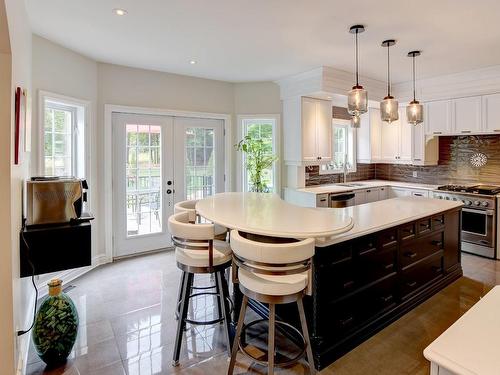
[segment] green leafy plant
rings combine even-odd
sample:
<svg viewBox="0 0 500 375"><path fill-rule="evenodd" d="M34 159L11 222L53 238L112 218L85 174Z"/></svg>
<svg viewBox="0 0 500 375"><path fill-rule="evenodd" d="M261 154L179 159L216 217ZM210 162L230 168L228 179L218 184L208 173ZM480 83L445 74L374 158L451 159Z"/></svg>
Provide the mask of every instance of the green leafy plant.
<svg viewBox="0 0 500 375"><path fill-rule="evenodd" d="M269 152L268 147L262 139L255 139L248 135L247 135L235 145L236 150L245 153L245 167L249 177L250 187L250 191L255 192L269 192L269 189L263 177L263 172L267 169L271 167L278 158L277 156Z"/></svg>

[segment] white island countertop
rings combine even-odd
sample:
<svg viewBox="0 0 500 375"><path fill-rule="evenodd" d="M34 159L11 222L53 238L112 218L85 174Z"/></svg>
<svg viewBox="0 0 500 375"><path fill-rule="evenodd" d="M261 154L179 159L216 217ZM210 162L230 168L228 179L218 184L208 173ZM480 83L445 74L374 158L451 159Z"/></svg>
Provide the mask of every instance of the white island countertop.
<svg viewBox="0 0 500 375"><path fill-rule="evenodd" d="M334 244L393 227L422 218L464 206L461 202L409 196L411 197L402 197L383 200L345 208L332 208L332 210L343 210L353 219L354 225L349 231L327 238L318 239L315 245L321 247Z"/></svg>
<svg viewBox="0 0 500 375"><path fill-rule="evenodd" d="M196 209L201 216L216 223L231 229L237 229L244 232L269 236L296 238L316 238L316 246L326 246L348 240L452 209L461 207L462 203L458 202L417 197L405 197L389 199L346 208L310 208L297 206L286 202L274 194L242 193L221 193L201 200L196 205Z"/></svg>
<svg viewBox="0 0 500 375"><path fill-rule="evenodd" d="M485 375L500 374L500 358L498 344L498 337L500 337L500 286L496 286L424 350L424 355L431 363L431 375L440 373L463 375Z"/></svg>
<svg viewBox="0 0 500 375"><path fill-rule="evenodd" d="M228 192L215 195L198 201L196 205L197 212L203 217L211 221L231 229L236 229L244 232L268 236L294 238L300 239L307 238L329 237L350 230L353 225L353 221L348 211L340 209L312 208L299 207L284 201L276 194L254 193Z"/></svg>

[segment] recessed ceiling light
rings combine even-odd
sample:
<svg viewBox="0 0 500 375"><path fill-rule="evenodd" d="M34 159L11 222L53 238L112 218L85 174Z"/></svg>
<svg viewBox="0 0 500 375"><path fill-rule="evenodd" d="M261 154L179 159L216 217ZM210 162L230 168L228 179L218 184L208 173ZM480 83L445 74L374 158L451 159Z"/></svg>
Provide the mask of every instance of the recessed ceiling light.
<svg viewBox="0 0 500 375"><path fill-rule="evenodd" d="M116 15L121 16L125 16L128 12L127 10L119 8L115 8L114 10L113 8L113 11Z"/></svg>
<svg viewBox="0 0 500 375"><path fill-rule="evenodd" d="M189 63L192 65L194 65L198 62L194 60L190 60Z"/></svg>

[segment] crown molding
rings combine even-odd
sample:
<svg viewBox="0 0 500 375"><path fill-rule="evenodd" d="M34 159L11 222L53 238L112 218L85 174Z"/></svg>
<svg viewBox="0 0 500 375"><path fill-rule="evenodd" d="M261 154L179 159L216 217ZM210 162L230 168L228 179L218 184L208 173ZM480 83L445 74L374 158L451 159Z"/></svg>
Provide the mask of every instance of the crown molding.
<svg viewBox="0 0 500 375"><path fill-rule="evenodd" d="M471 96L475 96L491 94L500 92L500 65L490 67L435 77L434 78L422 79L417 81L417 99L421 101L428 101L450 99ZM397 83L393 86L395 95L400 101L409 100L412 98L412 81Z"/></svg>
<svg viewBox="0 0 500 375"><path fill-rule="evenodd" d="M324 98L329 95L332 96L346 95L349 90L351 90L353 83L353 75L352 73L325 66L291 76L275 81L280 87L280 96L282 100L292 97L299 96L308 96ZM365 88L368 92L370 98L384 98L386 85L384 82L361 76L360 80Z"/></svg>

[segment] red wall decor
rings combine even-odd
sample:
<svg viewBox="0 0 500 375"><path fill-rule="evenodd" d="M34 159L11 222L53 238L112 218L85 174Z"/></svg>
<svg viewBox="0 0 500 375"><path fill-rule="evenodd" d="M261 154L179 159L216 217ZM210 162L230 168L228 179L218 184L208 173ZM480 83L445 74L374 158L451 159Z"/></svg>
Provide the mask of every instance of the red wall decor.
<svg viewBox="0 0 500 375"><path fill-rule="evenodd" d="M21 105L22 89L19 87L16 88L15 97L15 139L14 160L14 164L17 165L19 164L19 151L20 135L21 113Z"/></svg>

